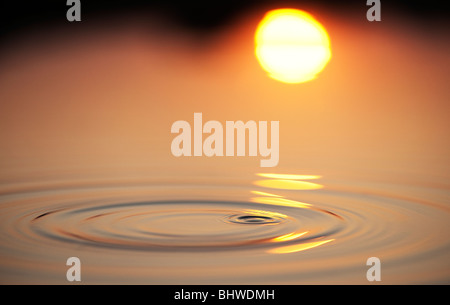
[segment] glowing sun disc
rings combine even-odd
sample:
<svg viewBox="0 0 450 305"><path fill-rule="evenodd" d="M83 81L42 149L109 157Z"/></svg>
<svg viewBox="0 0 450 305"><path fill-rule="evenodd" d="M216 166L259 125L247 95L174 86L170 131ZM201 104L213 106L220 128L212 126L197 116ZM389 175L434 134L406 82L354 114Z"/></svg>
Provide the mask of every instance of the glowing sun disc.
<svg viewBox="0 0 450 305"><path fill-rule="evenodd" d="M323 26L309 14L303 11L295 9L276 9L268 12L258 25L255 36L255 50L256 56L263 69L267 72L270 77L279 81L287 83L299 83L308 81L314 79L318 73L322 71L331 58L330 41L327 33Z"/></svg>

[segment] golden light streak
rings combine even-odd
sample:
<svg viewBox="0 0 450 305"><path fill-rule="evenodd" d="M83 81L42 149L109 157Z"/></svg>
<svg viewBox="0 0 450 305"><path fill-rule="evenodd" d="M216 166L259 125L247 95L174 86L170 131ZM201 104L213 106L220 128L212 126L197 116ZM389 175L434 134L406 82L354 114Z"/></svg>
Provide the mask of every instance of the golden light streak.
<svg viewBox="0 0 450 305"><path fill-rule="evenodd" d="M276 254L291 253L298 252L317 247L321 245L325 244L329 242L334 241L334 239L328 239L330 240L319 241L315 242L305 243L287 246L280 247L273 249L267 251L270 253L278 253Z"/></svg>
<svg viewBox="0 0 450 305"><path fill-rule="evenodd" d="M284 174L264 173L257 173L257 175L266 178L280 179L295 180L305 180L318 179L322 177L318 175L302 175L288 174Z"/></svg>
<svg viewBox="0 0 450 305"><path fill-rule="evenodd" d="M323 188L323 185L315 183L309 182L292 180L278 179L268 179L264 180L258 180L254 182L255 185L267 188L281 189L296 190L311 190Z"/></svg>
<svg viewBox="0 0 450 305"><path fill-rule="evenodd" d="M306 232L297 233L295 232L283 235L272 239L272 241L277 242L281 242L286 241L293 240L306 234L309 231L304 231Z"/></svg>
<svg viewBox="0 0 450 305"><path fill-rule="evenodd" d="M271 217L276 217L287 218L287 215L285 215L281 213L269 211L257 210L246 210L246 213L250 214L261 215Z"/></svg>
<svg viewBox="0 0 450 305"><path fill-rule="evenodd" d="M293 200L283 198L269 197L255 197L250 199L251 202L274 205L284 206L302 208L307 208L311 207L311 204L301 202Z"/></svg>
<svg viewBox="0 0 450 305"><path fill-rule="evenodd" d="M273 197L282 197L284 196L269 193L258 191L252 191L250 192L256 195L264 196Z"/></svg>
<svg viewBox="0 0 450 305"><path fill-rule="evenodd" d="M259 24L255 34L255 53L258 60L264 70L268 73L269 77L285 83L299 83L308 81L314 79L319 72L323 70L331 57L330 42L327 32L319 22L315 20L313 16L303 11L295 9L276 9L268 12Z"/></svg>

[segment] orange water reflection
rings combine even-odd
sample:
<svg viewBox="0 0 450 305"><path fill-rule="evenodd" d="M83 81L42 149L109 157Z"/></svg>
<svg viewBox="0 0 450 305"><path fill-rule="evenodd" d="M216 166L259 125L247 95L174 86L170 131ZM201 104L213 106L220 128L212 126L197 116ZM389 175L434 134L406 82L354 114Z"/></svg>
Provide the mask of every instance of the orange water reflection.
<svg viewBox="0 0 450 305"><path fill-rule="evenodd" d="M278 189L297 190L313 190L323 188L323 185L315 183L302 181L293 180L279 179L268 179L264 180L258 180L254 182L254 184L261 187Z"/></svg>
<svg viewBox="0 0 450 305"><path fill-rule="evenodd" d="M257 175L266 178L280 179L297 180L305 180L318 179L322 177L318 175L304 175L288 174L284 174L264 173L257 173Z"/></svg>
<svg viewBox="0 0 450 305"><path fill-rule="evenodd" d="M275 197L254 197L250 199L251 201L257 203L274 205L283 206L293 207L302 208L308 208L312 205L310 204L301 202L293 200L283 198Z"/></svg>
<svg viewBox="0 0 450 305"><path fill-rule="evenodd" d="M291 253L298 252L317 247L324 244L325 244L335 240L334 239L331 239L327 240L314 242L304 243L286 246L276 248L268 251L270 253L279 253L277 254L286 253Z"/></svg>
<svg viewBox="0 0 450 305"><path fill-rule="evenodd" d="M252 214L260 216L261 215L271 217L276 217L287 218L288 216L284 214L276 212L271 211L259 210L255 210L251 209L253 210L246 210L246 213L251 214Z"/></svg>
<svg viewBox="0 0 450 305"><path fill-rule="evenodd" d="M308 233L308 231L304 231L304 232L297 233L299 232L294 232L280 236L273 238L272 241L277 242L281 242L293 240L302 236Z"/></svg>
<svg viewBox="0 0 450 305"><path fill-rule="evenodd" d="M275 194L269 193L258 191L252 191L250 192L256 195L262 196L275 197L282 197L281 195L277 195Z"/></svg>
<svg viewBox="0 0 450 305"><path fill-rule="evenodd" d="M257 173L257 176L271 179L259 180L254 181L253 184L262 187L277 189L294 190L314 190L323 188L323 185L316 183L302 181L300 180L318 179L322 177L318 175L307 175L285 174ZM257 203L300 208L312 208L311 204L302 202L295 200L284 198L280 195L258 191L251 191L252 194L258 195L258 197L254 197L250 199L253 202ZM275 253L279 254L284 253L291 253L298 252L317 247L332 241L335 239L329 239L327 240L295 244L293 245L283 246L268 250L269 253ZM271 242L284 242L293 241L303 236L309 232L307 231L301 231L299 232L293 232L273 238Z"/></svg>

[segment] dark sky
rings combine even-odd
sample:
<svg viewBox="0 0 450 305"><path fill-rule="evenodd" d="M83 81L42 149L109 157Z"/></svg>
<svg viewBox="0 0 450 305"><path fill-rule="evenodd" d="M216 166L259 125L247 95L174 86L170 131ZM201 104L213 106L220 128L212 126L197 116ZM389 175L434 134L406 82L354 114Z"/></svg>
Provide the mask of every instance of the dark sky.
<svg viewBox="0 0 450 305"><path fill-rule="evenodd" d="M333 0L222 0L205 1L137 0L81 0L82 8L82 22L87 25L94 21L99 22L106 17L119 18L135 13L153 15L157 14L163 16L174 23L187 29L195 32L207 34L227 25L233 18L246 10L267 9L285 7L296 7L300 8L317 7L335 11L341 14L358 14L364 18L367 10L366 0L347 0L343 1ZM1 4L1 30L2 38L11 38L43 27L47 28L62 26L67 26L66 13L68 7L65 0L4 1ZM447 21L446 1L438 0L428 0L424 1L412 0L395 1L391 0L382 0L382 14L395 12L425 26Z"/></svg>

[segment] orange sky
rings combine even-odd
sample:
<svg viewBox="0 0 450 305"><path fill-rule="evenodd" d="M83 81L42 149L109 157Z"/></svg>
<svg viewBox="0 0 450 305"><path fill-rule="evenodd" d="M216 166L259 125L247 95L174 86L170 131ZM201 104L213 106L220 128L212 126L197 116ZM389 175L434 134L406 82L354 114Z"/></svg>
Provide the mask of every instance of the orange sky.
<svg viewBox="0 0 450 305"><path fill-rule="evenodd" d="M401 20L371 24L358 19L348 20L329 13L314 15L329 32L333 58L315 81L294 85L281 83L269 78L259 65L254 55L254 32L260 16L256 14L243 18L204 44L198 44L193 37L180 30L155 26L146 29L139 23L113 27L106 25L95 30L68 37L57 31L47 34L40 43L31 35L10 46L1 56L0 87L0 179L6 180L44 168L50 172L66 169L79 170L108 168L133 174L137 169L152 174L184 170L187 175L194 169L202 173L216 175L231 167L252 173L259 170L259 158L174 158L169 150L173 136L169 126L178 119L193 122L193 112L202 112L204 120L280 121L280 162L275 171L306 168L334 170L383 171L434 175L448 178L450 149L449 132L448 45L437 32L430 35Z"/></svg>

